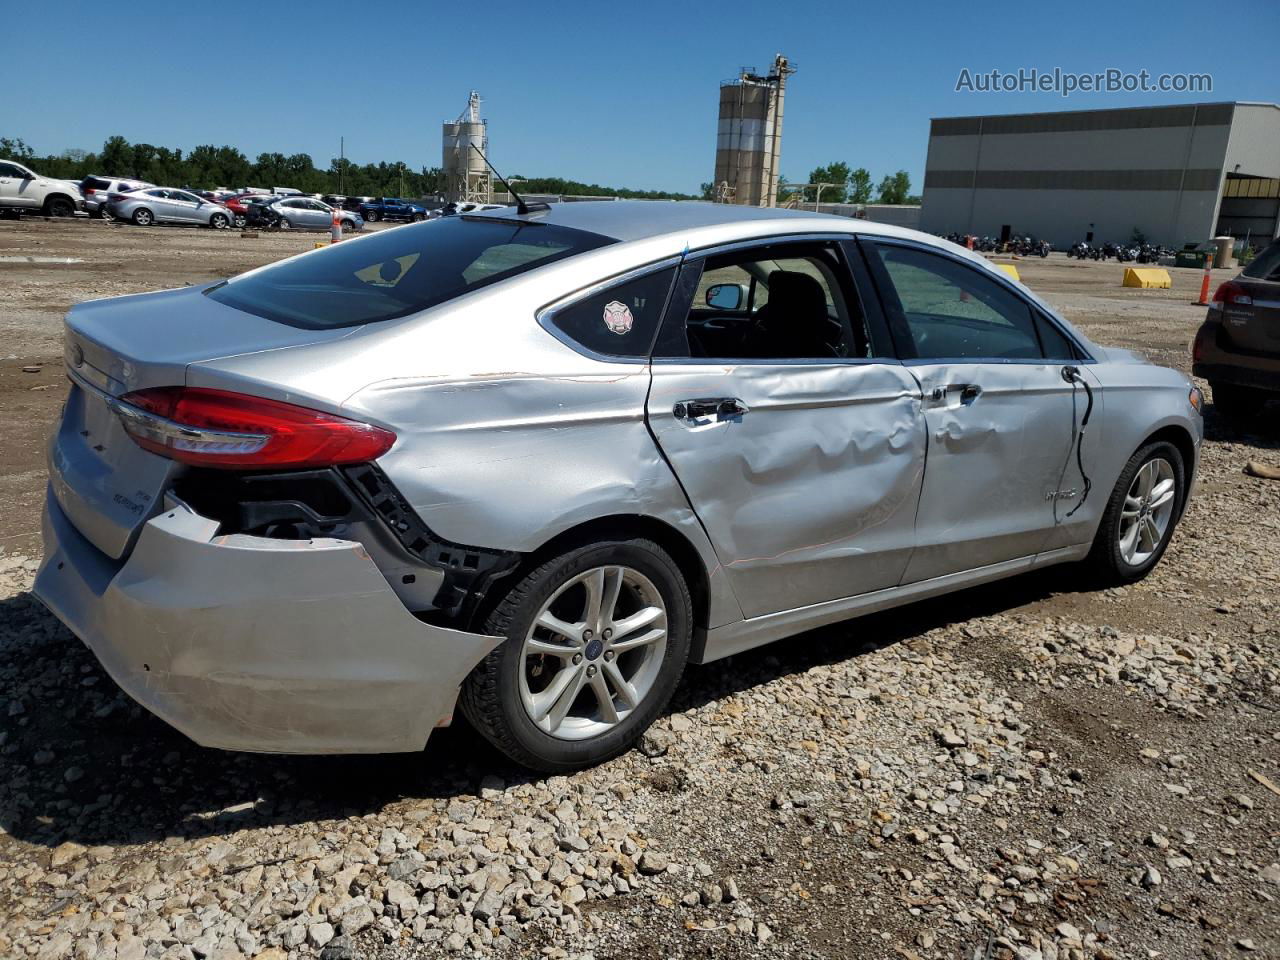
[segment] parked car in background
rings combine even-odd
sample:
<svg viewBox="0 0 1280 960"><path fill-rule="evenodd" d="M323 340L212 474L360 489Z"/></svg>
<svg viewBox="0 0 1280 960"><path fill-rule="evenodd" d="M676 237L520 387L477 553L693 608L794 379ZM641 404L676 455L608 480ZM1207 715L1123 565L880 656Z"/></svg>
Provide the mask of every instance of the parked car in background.
<svg viewBox="0 0 1280 960"><path fill-rule="evenodd" d="M355 232L363 228L365 222L359 214L341 210L317 200L305 197L277 198L263 207L262 215L264 224L282 229L306 229L329 230L332 225L335 210L338 210L343 230Z"/></svg>
<svg viewBox="0 0 1280 960"><path fill-rule="evenodd" d="M79 187L70 181L42 177L24 165L12 160L0 159L0 210L36 213L56 217L70 217L83 208L84 202Z"/></svg>
<svg viewBox="0 0 1280 960"><path fill-rule="evenodd" d="M399 198L389 197L377 197L361 203L358 210L366 221L375 222L382 220L405 221L421 221L427 219L427 211L425 207Z"/></svg>
<svg viewBox="0 0 1280 960"><path fill-rule="evenodd" d="M1158 564L1189 501L1202 445L1201 395L1184 374L1090 342L1042 299L977 255L922 233L850 218L733 205L618 202L498 211L397 228L266 266L219 283L76 305L64 322L70 393L50 451L44 559L33 590L137 701L206 747L288 753L418 751L458 704L478 732L522 765L563 772L600 762L627 749L664 710L688 662L706 663L840 620L1075 560L1104 583L1135 583Z"/></svg>
<svg viewBox="0 0 1280 960"><path fill-rule="evenodd" d="M1280 400L1280 240L1266 248L1233 279L1222 283L1215 293L1206 317L1193 342L1193 373L1209 381L1215 407L1230 419L1247 420L1260 413L1268 400Z"/></svg>
<svg viewBox="0 0 1280 960"><path fill-rule="evenodd" d="M322 195L319 199L323 202L328 204L333 207L337 207L343 209L347 209L346 204L349 198L343 195Z"/></svg>
<svg viewBox="0 0 1280 960"><path fill-rule="evenodd" d="M224 199L223 204L232 216L233 225L238 228L246 226L248 222L246 205L252 201L269 196L257 193L239 193Z"/></svg>
<svg viewBox="0 0 1280 960"><path fill-rule="evenodd" d="M361 206L372 202L375 198L368 196L347 196L342 203L343 208L353 212L360 212Z"/></svg>
<svg viewBox="0 0 1280 960"><path fill-rule="evenodd" d="M269 206L273 203L283 198L273 195L257 195L246 198L242 201L245 219L245 226L252 227L267 226L270 216Z"/></svg>
<svg viewBox="0 0 1280 960"><path fill-rule="evenodd" d="M232 225L231 213L220 204L206 200L190 192L174 188L152 187L112 196L108 204L108 214L115 219L127 220L139 226L149 226L159 223L196 224L224 230Z"/></svg>
<svg viewBox="0 0 1280 960"><path fill-rule="evenodd" d="M134 179L89 175L78 184L84 200L84 209L92 215L105 218L109 216L107 212L107 204L112 194L123 194L142 188L153 186L150 182Z"/></svg>

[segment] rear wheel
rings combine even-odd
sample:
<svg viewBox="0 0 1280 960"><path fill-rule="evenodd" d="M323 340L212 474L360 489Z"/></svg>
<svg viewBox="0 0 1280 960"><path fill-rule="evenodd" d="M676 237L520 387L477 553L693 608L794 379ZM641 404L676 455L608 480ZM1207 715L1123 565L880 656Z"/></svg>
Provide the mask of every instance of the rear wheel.
<svg viewBox="0 0 1280 960"><path fill-rule="evenodd" d="M106 204L103 204L98 207L97 214L99 218L105 221L110 221L113 219L107 208Z"/></svg>
<svg viewBox="0 0 1280 960"><path fill-rule="evenodd" d="M247 218L242 214L236 214L233 219L233 223L236 228L241 229L245 228L247 224Z"/></svg>
<svg viewBox="0 0 1280 960"><path fill-rule="evenodd" d="M1264 391L1234 384L1218 382L1210 384L1215 409L1229 419L1240 421L1252 419L1260 413L1268 398Z"/></svg>
<svg viewBox="0 0 1280 960"><path fill-rule="evenodd" d="M1122 471L1108 501L1092 548L1086 563L1099 578L1108 583L1121 584L1134 582L1146 576L1160 560L1170 541L1185 498L1185 467L1180 453L1171 443L1160 441L1146 445L1133 455Z"/></svg>
<svg viewBox="0 0 1280 960"><path fill-rule="evenodd" d="M71 200L65 197L59 196L49 197L45 202L43 212L46 217L73 217L75 212L75 207Z"/></svg>
<svg viewBox="0 0 1280 960"><path fill-rule="evenodd" d="M131 219L134 224L140 226L150 226L154 224L154 217L151 211L146 208L138 208L132 215Z"/></svg>
<svg viewBox="0 0 1280 960"><path fill-rule="evenodd" d="M572 550L533 568L507 592L486 620L482 632L507 637L464 681L459 704L475 728L508 757L528 767L551 772L571 771L602 762L628 749L666 706L683 672L691 644L692 606L689 590L676 564L658 544L644 539L596 543Z"/></svg>
<svg viewBox="0 0 1280 960"><path fill-rule="evenodd" d="M370 210L365 218L367 221L373 223L378 222L381 216L379 212L375 210Z"/></svg>
<svg viewBox="0 0 1280 960"><path fill-rule="evenodd" d="M415 213L412 218L414 222L420 222L425 220L425 214Z"/></svg>

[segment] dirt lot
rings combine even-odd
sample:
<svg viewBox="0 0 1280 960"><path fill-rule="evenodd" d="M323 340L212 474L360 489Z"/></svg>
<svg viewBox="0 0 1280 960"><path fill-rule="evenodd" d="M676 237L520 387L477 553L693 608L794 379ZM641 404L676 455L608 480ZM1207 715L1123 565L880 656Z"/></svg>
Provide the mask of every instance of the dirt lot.
<svg viewBox="0 0 1280 960"><path fill-rule="evenodd" d="M533 778L503 762L462 725L441 733L423 756L294 759L232 755L196 747L129 702L83 648L27 592L39 556L38 513L44 485L43 440L62 399L59 318L77 300L212 280L312 246L314 235L260 236L84 223L0 224L0 681L0 956L136 958L432 957L456 954L622 957L1099 958L1280 957L1280 626L1280 484L1241 475L1247 458L1280 464L1276 429L1245 435L1208 416L1201 489L1158 571L1134 587L1094 592L1060 568L809 634L692 671L642 749L575 777ZM1099 343L1136 348L1160 363L1186 369L1200 273L1175 270L1173 291L1122 290L1119 266L1054 257L1018 263L1024 279ZM79 263L11 263L11 257L79 258Z"/></svg>

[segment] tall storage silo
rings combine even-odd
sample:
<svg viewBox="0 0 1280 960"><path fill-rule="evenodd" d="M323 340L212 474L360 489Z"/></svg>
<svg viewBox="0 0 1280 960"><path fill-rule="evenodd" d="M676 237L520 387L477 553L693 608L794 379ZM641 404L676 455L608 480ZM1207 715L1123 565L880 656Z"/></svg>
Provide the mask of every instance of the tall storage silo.
<svg viewBox="0 0 1280 960"><path fill-rule="evenodd" d="M446 200L464 202L489 203L491 192L490 173L484 161L472 146L477 147L487 157L487 123L479 117L481 99L477 91L470 91L467 110L456 121L443 123L442 132L442 166L445 176Z"/></svg>
<svg viewBox="0 0 1280 960"><path fill-rule="evenodd" d="M743 70L738 79L721 84L714 184L716 201L770 207L776 204L786 77L795 72L783 55L777 54L772 71L766 76Z"/></svg>

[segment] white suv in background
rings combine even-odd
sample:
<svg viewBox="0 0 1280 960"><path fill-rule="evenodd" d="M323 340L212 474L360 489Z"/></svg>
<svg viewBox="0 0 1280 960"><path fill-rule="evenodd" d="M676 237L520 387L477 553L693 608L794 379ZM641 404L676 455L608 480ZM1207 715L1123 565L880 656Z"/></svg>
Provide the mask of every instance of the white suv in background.
<svg viewBox="0 0 1280 960"><path fill-rule="evenodd" d="M83 198L77 185L69 181L45 178L13 160L0 159L0 210L15 210L41 213L47 216L70 217L83 207Z"/></svg>

